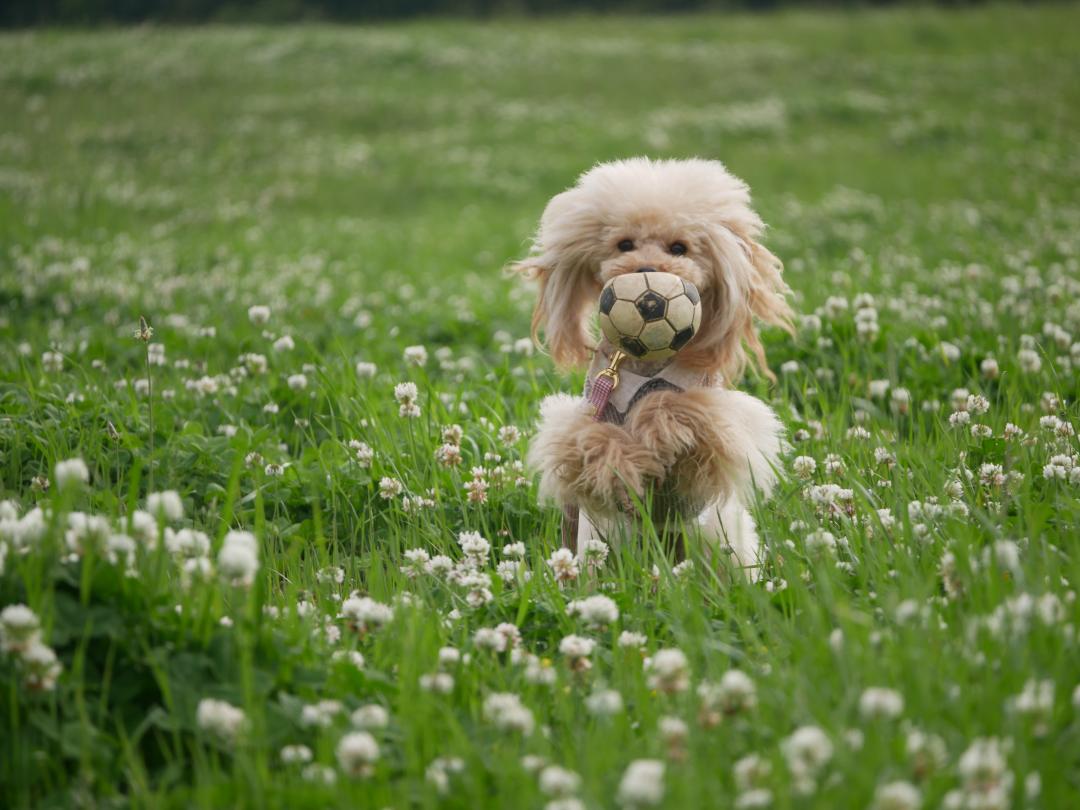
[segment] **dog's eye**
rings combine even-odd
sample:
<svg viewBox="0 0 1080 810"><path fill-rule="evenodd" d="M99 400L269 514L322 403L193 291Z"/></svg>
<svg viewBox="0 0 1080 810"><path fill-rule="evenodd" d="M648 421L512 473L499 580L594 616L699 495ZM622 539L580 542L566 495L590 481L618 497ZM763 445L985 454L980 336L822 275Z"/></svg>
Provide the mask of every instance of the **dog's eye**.
<svg viewBox="0 0 1080 810"><path fill-rule="evenodd" d="M634 248L634 244L632 240L626 239L622 239L617 245L618 250L621 252L631 252Z"/></svg>
<svg viewBox="0 0 1080 810"><path fill-rule="evenodd" d="M669 252L673 255L680 256L687 253L687 246L681 242L674 242L669 246Z"/></svg>

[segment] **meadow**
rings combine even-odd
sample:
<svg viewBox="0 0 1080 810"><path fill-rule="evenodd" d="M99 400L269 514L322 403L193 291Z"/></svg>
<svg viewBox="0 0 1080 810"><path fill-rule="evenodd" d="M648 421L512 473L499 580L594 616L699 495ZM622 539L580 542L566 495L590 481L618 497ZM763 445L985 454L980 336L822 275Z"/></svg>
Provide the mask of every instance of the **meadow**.
<svg viewBox="0 0 1080 810"><path fill-rule="evenodd" d="M848 808L883 810L1075 807L1080 793L1080 549L1080 193L1079 9L1054 6L971 10L419 23L370 26L7 32L0 35L0 797L3 807ZM538 504L524 454L544 394L580 388L582 378L559 374L527 337L533 291L502 268L523 253L545 202L595 161L634 155L717 157L749 182L794 292L798 333L766 333L769 364L779 378L740 381L775 407L790 432L782 485L753 509L767 550L756 581L695 553L674 567L651 534L579 561L559 553L558 513Z"/></svg>

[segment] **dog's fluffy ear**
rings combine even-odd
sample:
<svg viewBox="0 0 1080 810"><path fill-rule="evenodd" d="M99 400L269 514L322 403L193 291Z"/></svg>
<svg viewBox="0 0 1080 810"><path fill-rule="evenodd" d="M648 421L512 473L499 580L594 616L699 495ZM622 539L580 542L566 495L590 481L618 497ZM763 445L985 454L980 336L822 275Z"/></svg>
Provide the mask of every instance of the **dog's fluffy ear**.
<svg viewBox="0 0 1080 810"><path fill-rule="evenodd" d="M737 384L748 364L772 380L776 378L768 368L755 320L791 331L793 313L787 301L790 289L782 278L782 264L778 258L756 240L763 227L755 214L749 212L742 222L718 222L709 232L706 245L710 253L715 275L714 282L703 295L703 328L687 348L685 363L720 374L729 384Z"/></svg>
<svg viewBox="0 0 1080 810"><path fill-rule="evenodd" d="M752 269L748 294L748 305L753 316L744 335L744 340L753 353L754 363L758 370L775 382L775 376L768 367L763 346L753 322L753 317L769 325L780 327L791 333L793 329L793 312L787 300L792 291L782 277L783 265L779 258L757 241L746 239L749 263Z"/></svg>
<svg viewBox="0 0 1080 810"><path fill-rule="evenodd" d="M575 188L554 197L545 210L534 243L532 255L511 265L511 269L539 283L538 296L532 319L532 338L540 345L540 331L544 333L544 343L558 368L571 368L588 364L594 347L589 328L592 312L600 291L600 286L593 268L590 251L595 247L596 223L575 204Z"/></svg>

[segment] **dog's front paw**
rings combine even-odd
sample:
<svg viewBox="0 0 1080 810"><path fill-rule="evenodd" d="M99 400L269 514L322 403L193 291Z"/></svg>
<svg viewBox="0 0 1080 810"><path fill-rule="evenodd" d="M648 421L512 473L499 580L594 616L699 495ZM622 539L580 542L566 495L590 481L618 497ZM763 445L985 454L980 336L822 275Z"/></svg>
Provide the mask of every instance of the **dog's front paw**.
<svg viewBox="0 0 1080 810"><path fill-rule="evenodd" d="M575 431L578 454L570 460L568 467L570 489L574 492L577 502L600 513L609 513L616 509L630 512L633 508L633 496L642 498L648 484L664 475L664 464L652 452L618 425L590 422Z"/></svg>
<svg viewBox="0 0 1080 810"><path fill-rule="evenodd" d="M540 490L543 497L565 504L582 506L597 514L609 514L629 508L632 503L631 495L641 496L650 482L664 476L664 464L652 452L620 426L596 422L579 407L569 407L569 398L551 404L545 409L540 428L530 447L529 461L541 474Z"/></svg>
<svg viewBox="0 0 1080 810"><path fill-rule="evenodd" d="M701 426L709 417L696 401L687 398L683 392L663 391L648 394L632 408L626 427L627 431L661 463L664 470L670 470L678 460L691 453L700 443Z"/></svg>

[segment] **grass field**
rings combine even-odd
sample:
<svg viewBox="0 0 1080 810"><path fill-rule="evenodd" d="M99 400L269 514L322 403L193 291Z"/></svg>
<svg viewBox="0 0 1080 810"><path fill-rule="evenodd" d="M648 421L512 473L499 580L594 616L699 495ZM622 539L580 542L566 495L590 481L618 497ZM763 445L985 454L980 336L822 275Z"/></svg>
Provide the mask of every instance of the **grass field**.
<svg viewBox="0 0 1080 810"><path fill-rule="evenodd" d="M780 808L1069 808L1080 794L1080 651L1077 640L1080 521L1080 151L1080 9L1066 6L968 11L412 24L354 28L140 30L0 34L0 642L0 805L7 807ZM522 460L543 394L579 388L526 341L532 292L500 270L523 251L545 201L596 161L639 154L718 157L751 184L802 315L798 335L767 334L768 358L780 381L743 381L779 411L793 440L779 492L754 510L768 552L760 582L697 563L673 570L649 536L556 577L557 514L540 506Z"/></svg>

